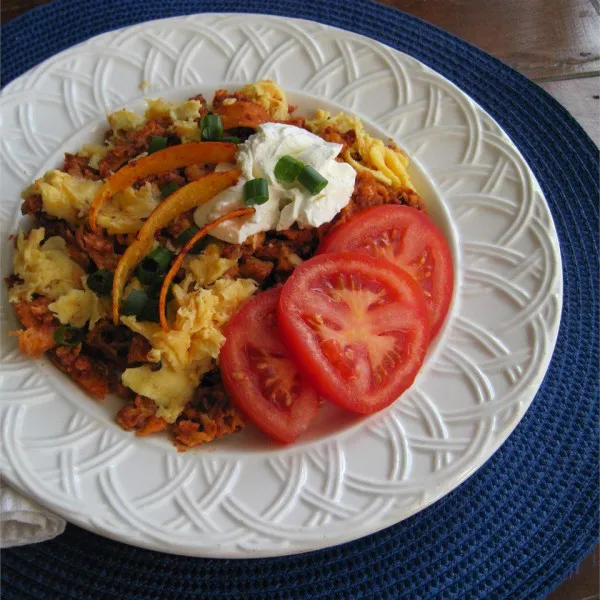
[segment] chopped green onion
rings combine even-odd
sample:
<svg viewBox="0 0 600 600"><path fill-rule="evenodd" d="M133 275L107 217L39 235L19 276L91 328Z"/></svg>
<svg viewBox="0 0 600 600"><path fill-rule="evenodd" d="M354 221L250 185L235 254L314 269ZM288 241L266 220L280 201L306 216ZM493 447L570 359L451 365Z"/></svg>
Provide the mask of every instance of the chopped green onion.
<svg viewBox="0 0 600 600"><path fill-rule="evenodd" d="M147 291L147 295L148 295L150 299L159 297L162 286L162 283L164 279L164 276L162 276L158 279L148 287ZM169 301L173 299L172 284L171 284L168 289L166 300Z"/></svg>
<svg viewBox="0 0 600 600"><path fill-rule="evenodd" d="M180 234L175 240L175 244L183 247L200 229L194 225L193 225ZM190 254L199 254L204 248L204 242L205 241L201 240L190 250Z"/></svg>
<svg viewBox="0 0 600 600"><path fill-rule="evenodd" d="M166 148L168 141L166 137L160 136L153 136L149 142L148 151L149 155L153 153Z"/></svg>
<svg viewBox="0 0 600 600"><path fill-rule="evenodd" d="M66 346L75 347L82 343L83 339L83 330L67 325L63 325L58 327L54 334L54 340L57 344Z"/></svg>
<svg viewBox="0 0 600 600"><path fill-rule="evenodd" d="M221 119L218 115L208 114L201 118L201 137L203 141L218 141L222 139L223 135L223 125Z"/></svg>
<svg viewBox="0 0 600 600"><path fill-rule="evenodd" d="M87 286L94 292L101 295L106 295L111 293L113 278L113 273L106 269L99 269L87 277Z"/></svg>
<svg viewBox="0 0 600 600"><path fill-rule="evenodd" d="M124 315L128 316L132 315L137 317L141 314L148 300L148 295L144 291L132 289L122 305L121 312Z"/></svg>
<svg viewBox="0 0 600 600"><path fill-rule="evenodd" d="M159 302L158 298L148 298L148 299L139 316L139 320L144 321L159 322Z"/></svg>
<svg viewBox="0 0 600 600"><path fill-rule="evenodd" d="M284 155L277 162L274 169L274 174L277 180L288 183L294 182L298 177L304 166L302 162L293 157L288 155Z"/></svg>
<svg viewBox="0 0 600 600"><path fill-rule="evenodd" d="M167 272L168 268L174 254L166 248L162 247L158 247L147 255L140 263L136 270L136 275L140 282L144 284L152 284L161 275Z"/></svg>
<svg viewBox="0 0 600 600"><path fill-rule="evenodd" d="M258 178L247 181L244 185L243 191L244 201L246 205L261 205L267 202L269 198L268 183L266 179L262 178Z"/></svg>
<svg viewBox="0 0 600 600"><path fill-rule="evenodd" d="M193 225L187 229L180 234L175 240L175 244L180 246L184 246L199 230L197 226Z"/></svg>
<svg viewBox="0 0 600 600"><path fill-rule="evenodd" d="M235 136L224 136L221 141L223 142L227 142L236 144L240 144L241 142L240 138Z"/></svg>
<svg viewBox="0 0 600 600"><path fill-rule="evenodd" d="M298 176L298 180L301 184L304 187L313 195L315 195L322 191L328 184L328 180L321 175L310 165L305 165L304 167Z"/></svg>
<svg viewBox="0 0 600 600"><path fill-rule="evenodd" d="M169 196L179 189L179 186L173 181L166 183L161 189L161 194L163 199Z"/></svg>

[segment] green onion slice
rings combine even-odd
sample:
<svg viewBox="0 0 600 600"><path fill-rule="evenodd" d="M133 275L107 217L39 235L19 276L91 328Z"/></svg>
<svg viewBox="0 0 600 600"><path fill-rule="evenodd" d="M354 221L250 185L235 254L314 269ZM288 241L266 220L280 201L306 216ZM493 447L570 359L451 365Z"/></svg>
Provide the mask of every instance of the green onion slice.
<svg viewBox="0 0 600 600"><path fill-rule="evenodd" d="M99 269L87 277L87 286L94 292L100 295L106 295L111 293L113 278L113 273L106 269Z"/></svg>
<svg viewBox="0 0 600 600"><path fill-rule="evenodd" d="M140 282L144 284L151 284L158 279L159 276L167 272L171 261L173 257L173 253L166 248L162 247L158 247L151 252L141 261L136 270L136 275Z"/></svg>
<svg viewBox="0 0 600 600"><path fill-rule="evenodd" d="M183 247L199 230L198 226L193 225L183 232L174 240L176 245ZM189 252L191 254L197 254L201 253L204 248L204 240L200 240Z"/></svg>
<svg viewBox="0 0 600 600"><path fill-rule="evenodd" d="M237 144L239 145L241 142L240 138L235 136L224 136L221 141L223 142L227 142Z"/></svg>
<svg viewBox="0 0 600 600"><path fill-rule="evenodd" d="M83 339L83 330L67 325L63 325L58 327L54 334L54 340L57 344L66 346L75 347L82 343Z"/></svg>
<svg viewBox="0 0 600 600"><path fill-rule="evenodd" d="M243 195L245 204L250 206L253 205L261 205L267 202L269 198L268 183L266 179L262 178L255 178L257 179L250 180L245 183L243 189Z"/></svg>
<svg viewBox="0 0 600 600"><path fill-rule="evenodd" d="M139 321L144 321L159 322L159 298L148 298L148 299L141 312L139 316Z"/></svg>
<svg viewBox="0 0 600 600"><path fill-rule="evenodd" d="M129 294L122 305L121 312L123 315L130 316L140 316L148 300L148 295L143 291L133 289Z"/></svg>
<svg viewBox="0 0 600 600"><path fill-rule="evenodd" d="M277 180L288 183L294 182L298 177L304 166L302 162L293 157L288 155L284 155L277 162L274 169L274 174Z"/></svg>
<svg viewBox="0 0 600 600"><path fill-rule="evenodd" d="M164 279L164 276L162 276L151 284L148 288L146 293L150 299L159 298L160 292L162 287L162 283ZM173 299L173 295L172 288L173 284L171 284L168 289L166 300L169 301Z"/></svg>
<svg viewBox="0 0 600 600"><path fill-rule="evenodd" d="M223 135L223 125L221 119L218 115L208 114L201 118L201 137L203 141L218 141L222 139Z"/></svg>
<svg viewBox="0 0 600 600"><path fill-rule="evenodd" d="M175 244L180 246L184 246L199 230L197 226L193 225L187 229L180 234L175 240Z"/></svg>
<svg viewBox="0 0 600 600"><path fill-rule="evenodd" d="M169 196L179 189L179 186L173 181L166 183L161 189L161 195L163 199Z"/></svg>
<svg viewBox="0 0 600 600"><path fill-rule="evenodd" d="M328 185L328 180L321 175L310 165L305 165L304 167L298 176L298 180L303 187L305 187L313 196L319 193Z"/></svg>
<svg viewBox="0 0 600 600"><path fill-rule="evenodd" d="M149 155L153 153L166 148L168 141L166 137L162 136L153 136L149 142L148 151Z"/></svg>

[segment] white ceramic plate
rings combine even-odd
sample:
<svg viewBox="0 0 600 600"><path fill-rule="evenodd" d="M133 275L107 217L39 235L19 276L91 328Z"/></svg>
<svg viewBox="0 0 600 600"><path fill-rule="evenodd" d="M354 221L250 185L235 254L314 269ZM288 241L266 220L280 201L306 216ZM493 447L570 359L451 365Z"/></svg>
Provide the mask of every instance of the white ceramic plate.
<svg viewBox="0 0 600 600"><path fill-rule="evenodd" d="M105 112L125 105L142 107L141 95L179 99L266 78L276 79L302 109L339 107L358 114L382 137L390 135L412 156L412 177L451 245L456 269L455 297L447 321L414 386L397 403L379 414L361 419L327 408L308 437L286 449L269 443L252 429L197 450L180 455L165 437L137 439L113 423L119 402L94 403L46 360L34 361L20 355L9 332L17 324L2 290L0 378L3 474L10 483L69 520L94 532L133 544L167 552L212 557L274 556L318 549L361 537L407 518L449 492L482 465L511 433L532 401L545 372L556 340L561 310L562 283L559 247L551 215L536 181L520 153L490 116L447 80L414 59L370 39L308 21L261 16L209 14L151 22L105 34L51 58L7 86L0 98L1 187L0 208L4 277L10 272L11 253L6 237L19 225L19 192L37 176L61 163L62 153L102 135Z"/></svg>

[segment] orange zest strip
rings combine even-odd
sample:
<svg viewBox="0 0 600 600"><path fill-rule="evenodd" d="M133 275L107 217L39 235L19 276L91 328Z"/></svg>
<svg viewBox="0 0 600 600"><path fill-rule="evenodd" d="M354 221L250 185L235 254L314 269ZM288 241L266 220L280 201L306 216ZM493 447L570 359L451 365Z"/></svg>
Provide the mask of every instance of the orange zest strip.
<svg viewBox="0 0 600 600"><path fill-rule="evenodd" d="M127 249L119 261L115 271L112 290L112 315L115 326L119 324L119 310L124 287L134 268L151 249L157 232L168 225L172 220L183 213L207 202L220 192L235 184L239 178L240 172L236 170L210 174L179 189L157 206L144 223L133 242Z"/></svg>
<svg viewBox="0 0 600 600"><path fill-rule="evenodd" d="M182 249L168 271L163 281L159 298L159 315L161 327L164 332L168 334L169 328L166 315L166 299L169 287L171 283L181 266L186 256L196 243L205 236L213 229L222 223L228 220L249 215L255 212L254 208L248 207L234 210L225 214L206 225L193 236Z"/></svg>
<svg viewBox="0 0 600 600"><path fill-rule="evenodd" d="M115 194L127 188L140 179L166 171L201 163L233 162L238 149L237 145L231 143L215 142L199 142L172 146L156 152L139 160L133 161L123 167L105 181L96 194L90 206L89 217L89 224L92 231L96 231L98 215L103 204Z"/></svg>

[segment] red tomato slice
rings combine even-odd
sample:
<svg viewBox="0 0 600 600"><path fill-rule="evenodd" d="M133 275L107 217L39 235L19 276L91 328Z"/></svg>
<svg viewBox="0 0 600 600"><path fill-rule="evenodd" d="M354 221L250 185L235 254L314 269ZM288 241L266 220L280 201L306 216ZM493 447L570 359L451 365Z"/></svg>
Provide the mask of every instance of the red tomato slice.
<svg viewBox="0 0 600 600"><path fill-rule="evenodd" d="M283 287L277 312L280 333L300 369L322 396L351 411L362 413L372 413L390 404L411 385L424 359L429 339L428 313L420 287L405 271L383 260L356 253L328 253L313 258L297 267Z"/></svg>
<svg viewBox="0 0 600 600"><path fill-rule="evenodd" d="M281 340L278 331L276 314L281 288L274 288L260 294L249 300L231 320L225 331L226 341L220 353L220 365L223 382L237 407L261 430L272 438L284 443L292 442L304 431L318 412L319 398L313 387L301 376Z"/></svg>
<svg viewBox="0 0 600 600"><path fill-rule="evenodd" d="M334 228L326 237L319 248L317 253L334 252L364 252L372 256L384 258L407 271L420 285L425 296L430 316L431 332L432 338L437 334L447 313L451 299L453 287L453 266L449 248L444 235L424 212L406 206L388 205L368 208L357 213L345 223Z"/></svg>

